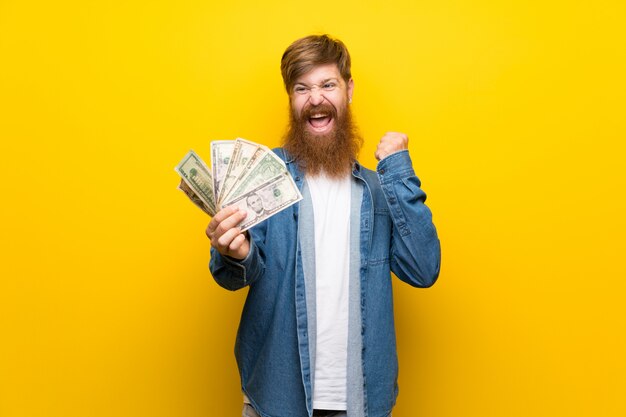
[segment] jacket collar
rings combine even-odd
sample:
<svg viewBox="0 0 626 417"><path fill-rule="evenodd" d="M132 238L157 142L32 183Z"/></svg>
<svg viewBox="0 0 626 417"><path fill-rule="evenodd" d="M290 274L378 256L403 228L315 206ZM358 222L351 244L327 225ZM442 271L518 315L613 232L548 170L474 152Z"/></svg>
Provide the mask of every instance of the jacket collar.
<svg viewBox="0 0 626 417"><path fill-rule="evenodd" d="M278 148L282 151L285 163L288 164L295 164L295 171L301 174L305 174L300 168L296 162L295 157L288 152L288 151L283 148ZM352 171L353 175L359 175L362 169L361 164L355 159L352 164Z"/></svg>

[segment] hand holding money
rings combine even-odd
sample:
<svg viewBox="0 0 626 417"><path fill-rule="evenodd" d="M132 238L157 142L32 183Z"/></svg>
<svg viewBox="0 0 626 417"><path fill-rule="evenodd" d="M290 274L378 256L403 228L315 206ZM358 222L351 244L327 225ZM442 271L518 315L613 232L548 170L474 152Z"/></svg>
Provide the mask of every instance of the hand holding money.
<svg viewBox="0 0 626 417"><path fill-rule="evenodd" d="M246 232L241 232L241 230L237 225L246 219L247 212L241 210L236 206L229 206L217 212L210 222L206 230L206 233L211 242L211 246L215 248L221 254L240 260L245 259L249 252L250 247Z"/></svg>
<svg viewBox="0 0 626 417"><path fill-rule="evenodd" d="M245 217L241 217L235 225L244 231L301 200L302 196L282 160L267 147L239 138L235 140L223 140L211 142L212 169L208 167L195 152L191 151L187 154L175 169L183 179L179 187L195 205L211 216L217 216L216 212L228 206L236 206L241 213L247 213ZM226 234L225 240L233 241L236 237L220 229L219 236ZM225 250L229 243L219 243L220 249ZM224 221L234 213L224 217L220 216L220 221Z"/></svg>

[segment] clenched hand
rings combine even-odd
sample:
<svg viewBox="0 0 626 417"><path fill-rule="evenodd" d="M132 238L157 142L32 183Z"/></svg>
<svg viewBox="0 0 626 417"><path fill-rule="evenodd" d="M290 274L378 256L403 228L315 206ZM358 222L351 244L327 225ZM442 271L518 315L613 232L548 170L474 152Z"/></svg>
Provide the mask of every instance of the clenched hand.
<svg viewBox="0 0 626 417"><path fill-rule="evenodd" d="M237 259L242 260L248 255L250 248L250 243L246 233L242 233L240 229L237 225L245 218L247 214L245 210L239 210L237 207L231 206L221 210L213 217L206 230L206 233L211 242L211 246L215 248L219 253Z"/></svg>
<svg viewBox="0 0 626 417"><path fill-rule="evenodd" d="M376 159L379 161L392 154L399 151L408 149L408 136L405 134L397 132L387 132L381 139L377 147L375 154Z"/></svg>

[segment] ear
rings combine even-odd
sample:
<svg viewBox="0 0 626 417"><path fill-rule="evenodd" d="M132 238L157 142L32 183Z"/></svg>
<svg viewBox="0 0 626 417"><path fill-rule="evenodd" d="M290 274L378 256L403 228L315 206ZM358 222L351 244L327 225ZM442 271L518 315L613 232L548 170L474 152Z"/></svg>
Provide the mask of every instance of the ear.
<svg viewBox="0 0 626 417"><path fill-rule="evenodd" d="M351 77L347 84L347 88L348 98L349 102L351 102L353 94L354 88L354 82L352 78Z"/></svg>

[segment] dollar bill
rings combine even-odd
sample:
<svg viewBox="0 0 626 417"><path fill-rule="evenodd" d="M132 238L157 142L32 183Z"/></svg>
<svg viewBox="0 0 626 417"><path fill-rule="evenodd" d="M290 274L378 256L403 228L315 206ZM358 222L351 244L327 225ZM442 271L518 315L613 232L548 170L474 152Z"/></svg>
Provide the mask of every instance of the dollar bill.
<svg viewBox="0 0 626 417"><path fill-rule="evenodd" d="M234 148L235 142L234 140L220 140L216 141L212 141L210 145L211 149L211 156L213 179L214 201L218 201L220 194L230 161L232 153Z"/></svg>
<svg viewBox="0 0 626 417"><path fill-rule="evenodd" d="M181 179L178 189L182 191L194 204L211 217L215 215L215 212L198 197L191 188L185 181L184 179Z"/></svg>
<svg viewBox="0 0 626 417"><path fill-rule="evenodd" d="M269 151L255 159L251 160L242 172L237 180L237 183L223 200L221 205L223 206L231 202L240 196L281 174L287 172L283 161L273 152Z"/></svg>
<svg viewBox="0 0 626 417"><path fill-rule="evenodd" d="M302 196L292 178L288 172L284 171L277 176L231 201L226 205L231 206L235 206L247 212L247 216L238 226L244 231L268 218L301 200Z"/></svg>
<svg viewBox="0 0 626 417"><path fill-rule="evenodd" d="M191 149L175 169L196 197L206 205L210 215L214 215L217 207L215 200L213 188L213 179L210 170L198 155ZM189 196L190 194L184 188L183 190ZM197 202L192 197L192 201Z"/></svg>
<svg viewBox="0 0 626 417"><path fill-rule="evenodd" d="M218 205L222 202L227 193L235 184L237 179L257 150L265 148L257 144L238 137L234 144L232 154L217 200Z"/></svg>
<svg viewBox="0 0 626 417"><path fill-rule="evenodd" d="M245 230L300 200L301 196L283 161L267 147L238 137L235 141L212 141L211 146L212 168L208 167L194 151L189 152L176 168L182 179L179 187L195 205L211 216L225 206L238 205L249 213L241 225Z"/></svg>

